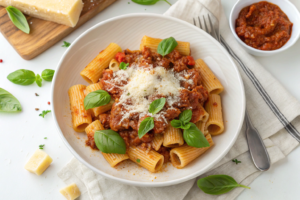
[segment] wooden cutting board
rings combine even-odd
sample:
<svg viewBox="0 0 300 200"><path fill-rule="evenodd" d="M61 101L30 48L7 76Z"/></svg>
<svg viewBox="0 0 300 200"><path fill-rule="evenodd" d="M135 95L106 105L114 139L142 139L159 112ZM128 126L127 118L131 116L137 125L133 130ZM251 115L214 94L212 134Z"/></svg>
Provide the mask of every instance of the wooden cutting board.
<svg viewBox="0 0 300 200"><path fill-rule="evenodd" d="M90 19L117 0L83 0L84 6L79 20L77 25L73 28L63 25L58 24L53 22L47 21L32 17L26 15L30 28L30 34L25 33L16 28L10 20L4 7L0 7L0 31L23 59L29 60L34 58L61 40L83 24Z"/></svg>

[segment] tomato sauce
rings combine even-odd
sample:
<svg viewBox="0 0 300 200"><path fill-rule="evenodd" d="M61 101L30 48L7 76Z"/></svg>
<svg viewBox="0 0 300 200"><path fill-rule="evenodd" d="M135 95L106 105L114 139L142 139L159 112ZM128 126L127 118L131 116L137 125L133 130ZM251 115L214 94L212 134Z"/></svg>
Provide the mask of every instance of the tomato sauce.
<svg viewBox="0 0 300 200"><path fill-rule="evenodd" d="M291 36L292 32L293 23L291 23L289 19L285 13L277 5L264 1L262 1L243 8L239 14L239 16L236 21L236 32L240 39L248 45L254 48L261 50L275 50L280 48L287 43Z"/></svg>

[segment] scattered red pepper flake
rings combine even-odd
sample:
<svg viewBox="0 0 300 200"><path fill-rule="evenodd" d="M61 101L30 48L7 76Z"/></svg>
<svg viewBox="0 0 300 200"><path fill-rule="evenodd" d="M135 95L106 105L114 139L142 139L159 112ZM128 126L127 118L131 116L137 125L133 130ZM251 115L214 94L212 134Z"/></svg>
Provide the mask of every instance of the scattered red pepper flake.
<svg viewBox="0 0 300 200"><path fill-rule="evenodd" d="M48 101L48 105L50 105L50 101Z"/></svg>
<svg viewBox="0 0 300 200"><path fill-rule="evenodd" d="M40 108L35 108L36 111L40 110L38 109Z"/></svg>
<svg viewBox="0 0 300 200"><path fill-rule="evenodd" d="M215 101L213 104L214 107L217 107L218 105Z"/></svg>
<svg viewBox="0 0 300 200"><path fill-rule="evenodd" d="M39 96L36 92L35 95L35 96Z"/></svg>
<svg viewBox="0 0 300 200"><path fill-rule="evenodd" d="M2 61L4 60L0 59L0 63L4 62Z"/></svg>

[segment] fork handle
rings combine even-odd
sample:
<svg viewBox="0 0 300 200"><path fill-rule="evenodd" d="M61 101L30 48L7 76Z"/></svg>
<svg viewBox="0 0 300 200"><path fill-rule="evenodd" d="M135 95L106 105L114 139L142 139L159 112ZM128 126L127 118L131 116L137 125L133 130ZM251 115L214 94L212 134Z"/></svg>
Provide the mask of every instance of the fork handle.
<svg viewBox="0 0 300 200"><path fill-rule="evenodd" d="M252 159L256 168L260 170L261 171L265 171L269 169L271 164L270 163L270 159L267 151L262 139L261 139L260 135L256 129L254 128L248 115L246 111L245 119L246 123L246 136L249 149Z"/></svg>
<svg viewBox="0 0 300 200"><path fill-rule="evenodd" d="M260 170L261 171L265 171L269 169L271 164L270 161L269 155L264 144L262 139L261 139L260 135L253 125L247 113L247 111L245 116L246 126L246 136L249 149L252 159L256 168ZM220 37L220 42L228 52L238 63L242 68L245 66L243 63L235 53L226 42L222 36L221 34Z"/></svg>

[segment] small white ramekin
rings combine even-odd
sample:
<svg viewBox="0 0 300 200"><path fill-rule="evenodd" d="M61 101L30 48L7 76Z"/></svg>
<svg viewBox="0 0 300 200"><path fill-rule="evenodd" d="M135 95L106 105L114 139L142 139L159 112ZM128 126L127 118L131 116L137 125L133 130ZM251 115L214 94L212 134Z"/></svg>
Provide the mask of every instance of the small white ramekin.
<svg viewBox="0 0 300 200"><path fill-rule="evenodd" d="M233 34L236 39L244 48L247 52L253 55L258 56L270 56L278 53L284 51L294 45L299 38L300 36L300 14L296 7L288 0L266 0L269 2L278 5L284 13L288 16L289 20L293 23L293 28L291 37L287 43L282 47L280 49L267 51L263 50L259 50L245 44L238 36L235 31L235 27L236 21L241 10L245 7L253 4L259 2L263 1L261 0L238 0L238 1L234 6L231 11L229 19L230 28Z"/></svg>

